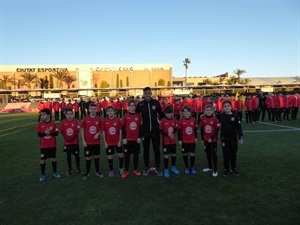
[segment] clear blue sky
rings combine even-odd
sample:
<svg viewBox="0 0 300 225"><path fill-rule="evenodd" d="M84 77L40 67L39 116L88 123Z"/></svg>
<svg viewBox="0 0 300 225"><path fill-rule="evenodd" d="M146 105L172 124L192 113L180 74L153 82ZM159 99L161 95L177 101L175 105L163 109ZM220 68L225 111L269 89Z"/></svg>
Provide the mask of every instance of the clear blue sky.
<svg viewBox="0 0 300 225"><path fill-rule="evenodd" d="M186 58L190 58L191 62L188 72L188 76L206 76L210 77L237 69L243 69L248 72L243 77L300 76L300 0L230 0L226 1L208 0L204 1L198 0L127 0L123 1L112 0L102 1L80 0L35 0L27 1L1 0L0 54L0 65L53 64L173 64L173 76L184 76L185 72L182 61Z"/></svg>

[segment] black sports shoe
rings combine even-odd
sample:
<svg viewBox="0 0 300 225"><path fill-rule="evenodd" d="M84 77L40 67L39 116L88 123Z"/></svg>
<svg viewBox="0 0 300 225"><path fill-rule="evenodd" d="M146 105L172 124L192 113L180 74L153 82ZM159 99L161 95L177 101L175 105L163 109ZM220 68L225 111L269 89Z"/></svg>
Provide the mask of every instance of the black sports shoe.
<svg viewBox="0 0 300 225"><path fill-rule="evenodd" d="M230 172L226 170L223 174L223 177L229 177L230 176Z"/></svg>
<svg viewBox="0 0 300 225"><path fill-rule="evenodd" d="M235 169L234 169L230 172L235 176L239 176L239 172Z"/></svg>

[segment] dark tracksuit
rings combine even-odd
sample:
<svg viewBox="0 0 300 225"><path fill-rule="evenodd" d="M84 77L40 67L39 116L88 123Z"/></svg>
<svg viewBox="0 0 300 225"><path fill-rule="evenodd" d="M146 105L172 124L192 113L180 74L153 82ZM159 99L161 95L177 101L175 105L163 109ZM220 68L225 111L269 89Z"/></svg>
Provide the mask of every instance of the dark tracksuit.
<svg viewBox="0 0 300 225"><path fill-rule="evenodd" d="M150 158L149 152L150 150L150 140L152 141L153 151L154 149L155 160L155 164L156 168L159 168L160 164L160 140L159 123L158 121L162 119L164 116L164 114L160 105L159 101L155 100L156 99L152 99L149 101L144 100L138 103L137 107L136 112L140 114L142 118L142 131L144 139L143 141L144 153L143 155L144 159L144 163L146 168L149 168Z"/></svg>
<svg viewBox="0 0 300 225"><path fill-rule="evenodd" d="M237 139L242 140L243 140L243 133L240 121L238 116L234 114L225 114L224 112L220 114L219 113L218 118L220 122L220 131L221 142L223 153L224 167L226 171L229 171L233 169L236 169L236 157L238 148Z"/></svg>
<svg viewBox="0 0 300 225"><path fill-rule="evenodd" d="M259 98L259 105L258 118L258 122L259 120L260 114L262 114L261 121L264 122L265 115L266 109L267 111L266 100L266 96L264 95L260 95Z"/></svg>
<svg viewBox="0 0 300 225"><path fill-rule="evenodd" d="M81 121L86 115L86 102L82 100L82 101L79 102L80 109L81 113Z"/></svg>

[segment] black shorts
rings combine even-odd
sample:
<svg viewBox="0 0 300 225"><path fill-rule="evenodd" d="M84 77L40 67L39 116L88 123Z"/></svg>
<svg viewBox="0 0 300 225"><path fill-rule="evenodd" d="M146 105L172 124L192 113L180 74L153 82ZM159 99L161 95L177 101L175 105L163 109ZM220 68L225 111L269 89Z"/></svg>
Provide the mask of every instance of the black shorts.
<svg viewBox="0 0 300 225"><path fill-rule="evenodd" d="M169 144L167 145L163 145L163 154L165 155L172 154L176 154L176 144Z"/></svg>
<svg viewBox="0 0 300 225"><path fill-rule="evenodd" d="M182 152L183 154L190 153L195 153L196 145L196 143L182 143Z"/></svg>
<svg viewBox="0 0 300 225"><path fill-rule="evenodd" d="M140 154L140 144L139 144L135 141L127 141L129 142L125 145L124 146L124 154Z"/></svg>
<svg viewBox="0 0 300 225"><path fill-rule="evenodd" d="M217 152L217 142L212 142L210 143L206 141L204 143L204 150L206 153L210 153L214 151Z"/></svg>
<svg viewBox="0 0 300 225"><path fill-rule="evenodd" d="M74 144L72 145L64 145L64 147L63 151L67 153L70 153L74 155L79 155L79 144Z"/></svg>
<svg viewBox="0 0 300 225"><path fill-rule="evenodd" d="M100 144L95 144L97 145L86 145L88 146L84 148L84 156L87 157L96 156L100 155Z"/></svg>
<svg viewBox="0 0 300 225"><path fill-rule="evenodd" d="M108 148L106 150L106 155L111 155L115 154L115 152L119 153L123 153L121 145L120 147L119 147L115 145L113 146L108 146Z"/></svg>
<svg viewBox="0 0 300 225"><path fill-rule="evenodd" d="M56 147L52 147L54 148L41 148L40 151L40 158L41 160L45 160L49 158L56 158Z"/></svg>

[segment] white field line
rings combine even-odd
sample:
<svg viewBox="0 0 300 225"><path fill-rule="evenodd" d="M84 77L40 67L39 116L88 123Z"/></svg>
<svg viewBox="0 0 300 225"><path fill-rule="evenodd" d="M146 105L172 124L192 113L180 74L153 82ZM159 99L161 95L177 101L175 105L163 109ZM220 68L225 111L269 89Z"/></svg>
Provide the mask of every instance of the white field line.
<svg viewBox="0 0 300 225"><path fill-rule="evenodd" d="M288 126L278 124L262 122L260 123L262 124L278 127L285 128L287 129L273 130L251 130L245 131L245 130L242 132L247 133L254 133L271 132L278 132L295 131L300 131L300 128L296 127Z"/></svg>
<svg viewBox="0 0 300 225"><path fill-rule="evenodd" d="M294 128L292 129L288 129L272 130L244 130L243 133L260 133L275 132L285 132L296 131L300 131L300 128Z"/></svg>

